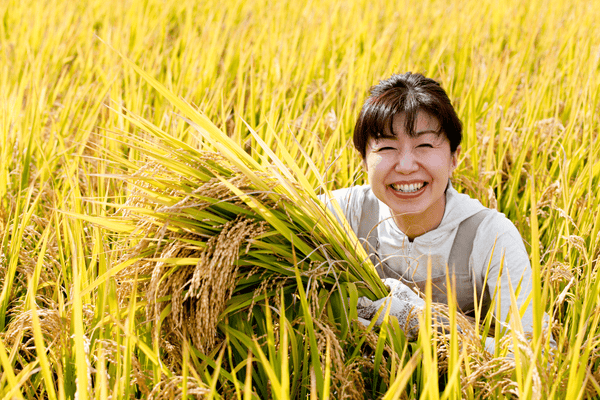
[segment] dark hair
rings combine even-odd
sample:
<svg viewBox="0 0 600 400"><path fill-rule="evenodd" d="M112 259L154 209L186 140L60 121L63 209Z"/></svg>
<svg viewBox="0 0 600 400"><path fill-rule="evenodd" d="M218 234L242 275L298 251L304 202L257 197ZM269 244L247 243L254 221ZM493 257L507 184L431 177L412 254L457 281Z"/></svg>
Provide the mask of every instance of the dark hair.
<svg viewBox="0 0 600 400"><path fill-rule="evenodd" d="M371 88L371 94L364 103L355 126L353 141L362 158L366 158L366 150L369 139L377 139L392 136L393 117L397 114L404 113L406 117L406 123L405 128L409 135L415 135L414 128L416 117L419 111L425 112L436 118L441 126L440 131L449 139L451 152L455 152L462 139L462 125L446 93L437 81L416 73L408 72L404 74L395 74Z"/></svg>

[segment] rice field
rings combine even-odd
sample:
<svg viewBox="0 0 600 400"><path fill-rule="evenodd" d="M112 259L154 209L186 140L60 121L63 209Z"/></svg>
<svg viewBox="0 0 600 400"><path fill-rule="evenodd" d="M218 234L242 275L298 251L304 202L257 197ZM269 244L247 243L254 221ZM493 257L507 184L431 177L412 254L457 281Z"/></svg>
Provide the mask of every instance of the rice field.
<svg viewBox="0 0 600 400"><path fill-rule="evenodd" d="M600 142L600 2L580 0L351 1L179 0L68 1L2 0L0 12L0 397L8 399L270 399L466 399L600 399ZM370 86L394 72L418 71L443 83L465 127L455 187L511 218L524 237L533 268L534 333L523 333L516 308L510 333L503 336L488 316L474 325L451 309L439 309L455 327L445 334L422 322L418 341L407 341L394 319L378 327L359 325L352 303L359 296L382 297L386 292L362 250L315 198L329 190L366 182L359 157L350 144L354 122ZM499 338L494 354L484 351L482 336L489 334ZM551 332L541 327L543 313L552 317Z"/></svg>

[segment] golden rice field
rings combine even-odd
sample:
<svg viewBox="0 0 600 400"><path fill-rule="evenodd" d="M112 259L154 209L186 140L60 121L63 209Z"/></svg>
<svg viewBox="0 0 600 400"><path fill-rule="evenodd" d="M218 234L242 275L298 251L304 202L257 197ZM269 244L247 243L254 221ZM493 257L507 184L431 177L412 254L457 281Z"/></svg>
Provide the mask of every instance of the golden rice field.
<svg viewBox="0 0 600 400"><path fill-rule="evenodd" d="M243 0L99 0L79 2L60 0L2 0L0 4L0 393L2 399L306 399L585 399L600 398L600 140L600 2L581 0L422 0L287 1ZM530 254L535 280L532 300L536 322L532 334L520 329L517 308L510 333L503 336L488 316L472 326L452 309L445 310L452 325L462 326L444 333L422 323L418 341L408 342L393 319L376 328L358 324L352 302L359 296L382 297L386 292L371 266L360 263L365 254L315 199L317 194L365 181L359 156L350 145L353 125L370 86L396 72L421 72L443 83L466 128L455 187L506 214L520 230ZM500 343L492 354L484 350L481 335L496 335ZM551 316L555 348L541 322L544 312Z"/></svg>

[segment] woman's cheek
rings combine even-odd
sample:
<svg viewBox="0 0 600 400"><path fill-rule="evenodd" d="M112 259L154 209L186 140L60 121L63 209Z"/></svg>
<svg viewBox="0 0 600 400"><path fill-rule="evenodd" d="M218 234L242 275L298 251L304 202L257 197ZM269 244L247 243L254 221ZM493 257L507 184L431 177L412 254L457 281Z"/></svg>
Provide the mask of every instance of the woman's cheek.
<svg viewBox="0 0 600 400"><path fill-rule="evenodd" d="M374 171L381 162L383 159L380 155L372 153L367 156L367 168L369 172L374 172Z"/></svg>

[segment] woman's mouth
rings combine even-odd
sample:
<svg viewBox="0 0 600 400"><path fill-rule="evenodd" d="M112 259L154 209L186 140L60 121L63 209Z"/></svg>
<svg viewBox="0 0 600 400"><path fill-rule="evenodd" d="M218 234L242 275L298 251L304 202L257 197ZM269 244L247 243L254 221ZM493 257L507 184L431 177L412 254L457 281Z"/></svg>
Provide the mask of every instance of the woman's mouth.
<svg viewBox="0 0 600 400"><path fill-rule="evenodd" d="M395 191L403 193L414 193L418 191L424 187L428 183L426 182L419 182L421 183L401 184L391 184L390 187Z"/></svg>

